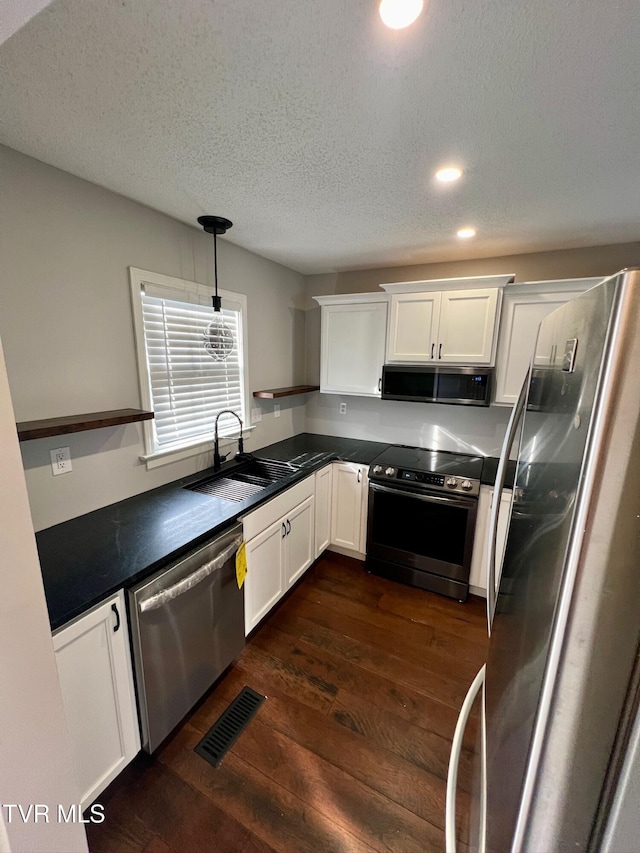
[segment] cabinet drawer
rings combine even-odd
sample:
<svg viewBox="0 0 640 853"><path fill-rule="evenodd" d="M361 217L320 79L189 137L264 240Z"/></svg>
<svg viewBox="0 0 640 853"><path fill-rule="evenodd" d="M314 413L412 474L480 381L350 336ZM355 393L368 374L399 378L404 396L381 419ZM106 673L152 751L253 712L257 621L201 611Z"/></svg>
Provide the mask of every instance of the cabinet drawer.
<svg viewBox="0 0 640 853"><path fill-rule="evenodd" d="M275 497L252 512L241 518L244 538L246 542L259 534L306 499L315 494L315 477L311 475Z"/></svg>

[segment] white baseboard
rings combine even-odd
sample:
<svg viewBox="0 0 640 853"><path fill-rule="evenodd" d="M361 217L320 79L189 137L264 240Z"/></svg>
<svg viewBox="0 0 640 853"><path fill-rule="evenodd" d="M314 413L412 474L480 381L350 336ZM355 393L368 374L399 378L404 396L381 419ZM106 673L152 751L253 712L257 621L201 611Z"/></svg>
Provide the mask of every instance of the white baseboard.
<svg viewBox="0 0 640 853"><path fill-rule="evenodd" d="M341 546L330 544L327 550L362 561L366 560L366 554L353 550L341 547Z"/></svg>

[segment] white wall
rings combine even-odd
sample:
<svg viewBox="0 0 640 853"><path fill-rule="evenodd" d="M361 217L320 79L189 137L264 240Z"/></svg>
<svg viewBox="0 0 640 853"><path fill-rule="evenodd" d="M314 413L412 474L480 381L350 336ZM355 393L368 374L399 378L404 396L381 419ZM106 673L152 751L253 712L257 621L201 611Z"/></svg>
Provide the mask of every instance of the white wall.
<svg viewBox="0 0 640 853"><path fill-rule="evenodd" d="M20 804L26 812L29 804L42 804L48 807L50 822L22 822L14 808L11 822L7 808L2 808L0 815L0 849L14 852L70 853L87 850L84 829L80 824L56 823L58 803L68 809L71 804L79 802L54 656L43 588L18 445L2 350L0 345L0 581L2 588L0 607L0 797L2 804Z"/></svg>
<svg viewBox="0 0 640 853"><path fill-rule="evenodd" d="M499 455L510 410L509 408L492 406L487 408L381 400L374 398L324 394L315 394L307 405L306 431L310 432L409 445L472 454ZM339 415L339 405L342 401L348 405L346 415Z"/></svg>
<svg viewBox="0 0 640 853"><path fill-rule="evenodd" d="M127 267L133 266L208 284L213 282L212 238L204 232L9 149L0 147L0 168L3 186L0 196L0 256L2 260L0 323L14 408L19 421L140 406ZM184 476L211 464L210 453L148 471L138 458L144 450L140 423L21 443L34 527L40 529ZM251 390L294 384L304 379L304 312L297 308L304 279L298 274L219 238L218 267L220 287L248 295L249 375ZM304 404L294 399L282 403L281 418L273 418L273 403L262 402L263 419L245 443L248 451L285 438L304 429ZM49 449L70 446L73 472L53 478L51 471Z"/></svg>
<svg viewBox="0 0 640 853"><path fill-rule="evenodd" d="M0 44L7 40L12 35L43 9L53 1L51 0L0 0Z"/></svg>

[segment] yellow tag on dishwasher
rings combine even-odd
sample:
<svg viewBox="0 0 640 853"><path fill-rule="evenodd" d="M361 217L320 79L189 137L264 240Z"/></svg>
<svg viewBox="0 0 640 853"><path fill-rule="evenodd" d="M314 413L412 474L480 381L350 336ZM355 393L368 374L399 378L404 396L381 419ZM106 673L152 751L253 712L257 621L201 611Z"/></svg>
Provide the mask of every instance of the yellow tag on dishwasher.
<svg viewBox="0 0 640 853"><path fill-rule="evenodd" d="M243 540L236 554L236 575L238 587L240 589L242 588L247 572L246 548L246 544Z"/></svg>

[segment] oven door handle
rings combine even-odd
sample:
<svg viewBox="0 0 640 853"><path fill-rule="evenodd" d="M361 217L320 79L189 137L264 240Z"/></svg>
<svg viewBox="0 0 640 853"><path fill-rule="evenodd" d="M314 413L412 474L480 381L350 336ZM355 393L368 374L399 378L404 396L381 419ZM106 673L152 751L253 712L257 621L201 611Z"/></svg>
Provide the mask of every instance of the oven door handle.
<svg viewBox="0 0 640 853"><path fill-rule="evenodd" d="M498 522L502 492L505 484L507 467L512 446L516 436L519 423L527 400L529 384L529 373L527 373L518 398L512 410L505 436L497 469L490 515L487 543L487 592L486 603L488 636L491 637L491 630L496 604L496 591L495 587L496 571L496 547Z"/></svg>
<svg viewBox="0 0 640 853"><path fill-rule="evenodd" d="M433 494L423 494L394 487L389 487L370 482L370 489L375 492L380 492L393 495L398 495L412 498L431 503L454 504L465 507L473 506L476 501L472 498L468 498L460 496L447 494L442 496Z"/></svg>

